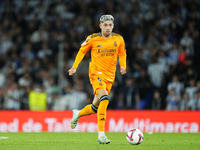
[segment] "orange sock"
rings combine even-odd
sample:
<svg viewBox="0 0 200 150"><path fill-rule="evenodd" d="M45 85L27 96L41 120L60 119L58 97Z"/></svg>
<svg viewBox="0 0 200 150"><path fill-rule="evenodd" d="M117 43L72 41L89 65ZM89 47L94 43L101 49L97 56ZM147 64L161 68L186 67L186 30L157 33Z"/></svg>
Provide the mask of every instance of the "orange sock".
<svg viewBox="0 0 200 150"><path fill-rule="evenodd" d="M100 102L97 113L98 123L98 127L99 131L104 131L105 124L106 118L106 112L109 101L107 100L102 100L104 101L100 101Z"/></svg>
<svg viewBox="0 0 200 150"><path fill-rule="evenodd" d="M90 104L88 105L87 105L80 111L78 115L79 115L79 117L88 115L92 114L97 113L97 107L93 106L95 105Z"/></svg>

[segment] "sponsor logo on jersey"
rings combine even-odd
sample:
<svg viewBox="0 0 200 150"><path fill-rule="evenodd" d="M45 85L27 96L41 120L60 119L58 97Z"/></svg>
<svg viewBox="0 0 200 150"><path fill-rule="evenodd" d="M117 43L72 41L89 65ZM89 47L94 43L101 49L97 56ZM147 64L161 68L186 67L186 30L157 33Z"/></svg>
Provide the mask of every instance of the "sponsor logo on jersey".
<svg viewBox="0 0 200 150"><path fill-rule="evenodd" d="M102 45L100 44L96 47L102 47Z"/></svg>
<svg viewBox="0 0 200 150"><path fill-rule="evenodd" d="M113 52L117 52L117 50L115 49L98 49L98 53L102 53Z"/></svg>

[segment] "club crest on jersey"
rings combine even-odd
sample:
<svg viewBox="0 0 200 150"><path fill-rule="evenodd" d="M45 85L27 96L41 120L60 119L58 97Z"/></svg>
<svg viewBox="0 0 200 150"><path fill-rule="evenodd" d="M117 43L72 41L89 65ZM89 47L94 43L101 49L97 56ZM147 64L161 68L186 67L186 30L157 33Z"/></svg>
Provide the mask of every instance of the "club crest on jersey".
<svg viewBox="0 0 200 150"><path fill-rule="evenodd" d="M96 47L102 47L102 45L100 44Z"/></svg>
<svg viewBox="0 0 200 150"><path fill-rule="evenodd" d="M117 46L117 44L115 40L113 44L115 46Z"/></svg>

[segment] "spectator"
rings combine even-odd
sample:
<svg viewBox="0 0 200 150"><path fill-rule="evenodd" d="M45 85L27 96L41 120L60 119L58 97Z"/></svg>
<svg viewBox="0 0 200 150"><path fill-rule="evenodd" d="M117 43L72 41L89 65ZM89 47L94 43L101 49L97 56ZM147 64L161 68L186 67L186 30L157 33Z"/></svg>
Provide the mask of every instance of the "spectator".
<svg viewBox="0 0 200 150"><path fill-rule="evenodd" d="M190 83L190 80L194 79L195 81L198 77L198 76L194 69L193 68L189 68L185 71L187 72L183 75L183 81L186 86L189 86L190 85L189 81Z"/></svg>
<svg viewBox="0 0 200 150"><path fill-rule="evenodd" d="M24 110L29 110L29 93L31 92L31 88L29 87L23 87L23 89L21 89L22 93L22 94L21 98L22 96L21 105L21 109Z"/></svg>
<svg viewBox="0 0 200 150"><path fill-rule="evenodd" d="M0 89L0 110L4 109L4 103L5 91L2 89Z"/></svg>
<svg viewBox="0 0 200 150"><path fill-rule="evenodd" d="M136 57L134 61L133 60L133 64L132 67L133 65L134 76L138 77L140 72L142 69L146 69L147 68L147 64L146 63L144 59L143 61L142 54L142 53L138 51L136 54Z"/></svg>
<svg viewBox="0 0 200 150"><path fill-rule="evenodd" d="M166 109L169 110L178 110L179 109L179 105L180 97L179 97L175 94L175 90L173 89L171 89L168 94L166 99L167 103L167 105Z"/></svg>
<svg viewBox="0 0 200 150"><path fill-rule="evenodd" d="M151 106L152 104L151 109L156 110L160 110L161 108L161 103L162 101L159 91L154 91L153 100L152 98L152 102Z"/></svg>
<svg viewBox="0 0 200 150"><path fill-rule="evenodd" d="M47 43L43 43L42 45L42 49L38 51L37 55L39 59L44 59L44 58L52 56L52 50L48 48L48 47Z"/></svg>
<svg viewBox="0 0 200 150"><path fill-rule="evenodd" d="M163 65L159 63L158 62L158 58L156 57L154 57L153 62L151 65L150 63L147 69L149 77L150 75L151 81L152 82L154 87L159 88L162 86L162 83L164 75L167 71L167 68L165 67L163 67Z"/></svg>
<svg viewBox="0 0 200 150"><path fill-rule="evenodd" d="M65 96L64 94L61 98L64 103L65 101L65 106L64 104L65 109L73 109L74 107L74 103L76 103L76 101L77 101L72 93L73 93L73 88L71 83L69 83L65 88Z"/></svg>
<svg viewBox="0 0 200 150"><path fill-rule="evenodd" d="M24 87L30 87L32 80L31 76L30 76L29 72L25 72L23 76L21 78L20 77L18 82L19 86Z"/></svg>
<svg viewBox="0 0 200 150"><path fill-rule="evenodd" d="M200 80L198 80L197 83L197 87L200 92Z"/></svg>
<svg viewBox="0 0 200 150"><path fill-rule="evenodd" d="M168 71L168 68L169 64L168 60L164 51L159 51L158 54L158 63L162 65L164 67L162 68L167 68Z"/></svg>
<svg viewBox="0 0 200 150"><path fill-rule="evenodd" d="M8 34L4 33L0 39L0 44L1 42L0 47L0 54L6 54L7 51L12 47L13 43L9 37Z"/></svg>
<svg viewBox="0 0 200 150"><path fill-rule="evenodd" d="M70 104L69 109L73 109L75 108L80 109L84 107L82 106L85 106L87 99L87 95L84 91L84 86L83 88L84 82L82 80L78 79L77 78L76 84L74 88L76 90L73 90L72 94L73 98L69 101L71 101L71 106Z"/></svg>
<svg viewBox="0 0 200 150"><path fill-rule="evenodd" d="M187 31L188 30L184 31L184 34L180 41L180 43L181 45L186 47L186 52L189 56L193 56L194 52L193 46L194 42L192 38L189 36L189 32Z"/></svg>
<svg viewBox="0 0 200 150"><path fill-rule="evenodd" d="M60 97L58 93L54 92L56 93L52 93L50 97L51 97L52 101L51 99L51 104L49 105L52 105L48 108L51 110L59 111L57 110L62 111L63 111L67 109L67 107L66 100Z"/></svg>
<svg viewBox="0 0 200 150"><path fill-rule="evenodd" d="M53 93L59 93L60 89L59 91L59 87L58 87L54 78L50 77L48 80L48 84L46 88L46 92L48 96L52 94Z"/></svg>
<svg viewBox="0 0 200 150"><path fill-rule="evenodd" d="M162 38L162 43L161 47L164 52L165 50L165 52L170 50L172 47L171 41L170 43L168 40L168 38L165 34Z"/></svg>
<svg viewBox="0 0 200 150"><path fill-rule="evenodd" d="M189 84L188 88L187 86L186 89L186 90L187 95L188 93L189 99L193 99L194 97L194 93L197 92L198 88L195 84L195 80L194 79L190 79Z"/></svg>
<svg viewBox="0 0 200 150"><path fill-rule="evenodd" d="M24 49L21 54L21 56L23 59L27 59L32 60L35 58L35 54L32 49L31 44L26 44L25 48Z"/></svg>
<svg viewBox="0 0 200 150"><path fill-rule="evenodd" d="M188 105L189 109L192 110L200 110L200 106L199 108L200 104L199 93L199 91L197 91L194 93L194 97L192 98L190 98Z"/></svg>
<svg viewBox="0 0 200 150"><path fill-rule="evenodd" d="M29 110L36 111L43 111L47 109L47 95L44 90L40 85L35 85L34 89L31 92L30 90L29 97Z"/></svg>
<svg viewBox="0 0 200 150"><path fill-rule="evenodd" d="M40 42L47 42L49 37L48 38L48 34L46 30L45 29L45 25L40 25L38 30L34 32L33 33L31 37L31 42L35 44L38 44Z"/></svg>
<svg viewBox="0 0 200 150"><path fill-rule="evenodd" d="M4 108L10 110L18 110L22 107L20 106L21 104L21 93L17 83L13 82L12 84L11 82L10 88L9 86L5 96L4 104Z"/></svg>
<svg viewBox="0 0 200 150"><path fill-rule="evenodd" d="M129 77L126 79L126 83L124 87L122 87L122 90L124 94L124 99L123 104L124 102L124 107L127 109L140 109L140 107L138 103L140 102L140 100L139 96L138 91L135 85L135 79L131 77Z"/></svg>
<svg viewBox="0 0 200 150"><path fill-rule="evenodd" d="M172 45L172 49L169 50L167 58L168 58L168 60L169 64L174 66L178 63L178 59L180 54L180 49L178 48L178 44L175 42L173 42Z"/></svg>
<svg viewBox="0 0 200 150"><path fill-rule="evenodd" d="M4 74L0 72L0 89L4 87L5 83L5 80L6 78Z"/></svg>
<svg viewBox="0 0 200 150"><path fill-rule="evenodd" d="M189 104L188 106L189 101L189 97L187 93L185 92L183 92L182 97L180 101L180 110L189 110Z"/></svg>
<svg viewBox="0 0 200 150"><path fill-rule="evenodd" d="M145 69L142 69L140 72L140 76L137 78L136 79L137 88L139 92L140 99L144 101L145 102L144 107L146 109L150 109L151 101L153 93L152 86L152 82L151 84L150 78L147 74Z"/></svg>
<svg viewBox="0 0 200 150"><path fill-rule="evenodd" d="M168 91L169 91L173 89L175 90L175 94L180 97L181 97L181 93L183 92L184 88L183 83L179 81L179 77L176 75L175 74L172 78L172 81L170 83L169 82L167 87Z"/></svg>
<svg viewBox="0 0 200 150"><path fill-rule="evenodd" d="M123 109L124 109L123 98L124 100L124 95L125 94L121 93L117 96L116 101L117 99L116 105L116 109L120 109L118 110Z"/></svg>
<svg viewBox="0 0 200 150"><path fill-rule="evenodd" d="M186 64L186 60L188 56L188 53L187 55L186 50L184 46L181 46L180 49L181 50L179 56L179 62L185 65Z"/></svg>

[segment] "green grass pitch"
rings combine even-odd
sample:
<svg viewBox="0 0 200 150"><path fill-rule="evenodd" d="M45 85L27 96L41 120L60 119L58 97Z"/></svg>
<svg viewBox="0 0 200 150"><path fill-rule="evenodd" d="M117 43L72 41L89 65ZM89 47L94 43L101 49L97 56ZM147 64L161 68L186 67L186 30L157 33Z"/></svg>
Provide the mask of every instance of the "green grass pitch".
<svg viewBox="0 0 200 150"><path fill-rule="evenodd" d="M134 150L132 149L139 150L200 150L200 133L156 133L150 134L144 133L144 138L143 142L139 145L133 145L129 144L126 140L126 133L106 133L107 137L111 140L111 144L100 145L97 141L97 133L53 133L44 132L40 133L0 133L0 150Z"/></svg>

